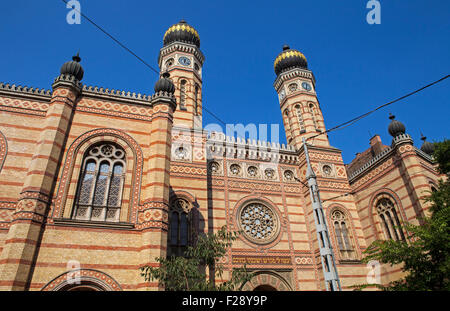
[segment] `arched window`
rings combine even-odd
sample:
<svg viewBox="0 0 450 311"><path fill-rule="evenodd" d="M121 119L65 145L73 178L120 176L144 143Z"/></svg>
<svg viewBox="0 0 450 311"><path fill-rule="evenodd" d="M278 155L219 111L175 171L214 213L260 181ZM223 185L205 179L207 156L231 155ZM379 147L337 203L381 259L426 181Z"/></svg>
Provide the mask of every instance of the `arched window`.
<svg viewBox="0 0 450 311"><path fill-rule="evenodd" d="M302 113L300 105L296 105L295 107L298 119L300 130L302 132L306 131L305 130L304 123L302 115Z"/></svg>
<svg viewBox="0 0 450 311"><path fill-rule="evenodd" d="M400 226L401 225L399 219L394 203L388 197L383 197L378 200L376 204L376 209L381 221L387 239L405 240L404 234Z"/></svg>
<svg viewBox="0 0 450 311"><path fill-rule="evenodd" d="M186 80L182 80L180 84L180 108L182 109L186 109L186 86L187 82Z"/></svg>
<svg viewBox="0 0 450 311"><path fill-rule="evenodd" d="M198 115L199 114L198 111L198 97L199 89L198 85L195 86L194 103L194 115Z"/></svg>
<svg viewBox="0 0 450 311"><path fill-rule="evenodd" d="M183 256L188 246L192 244L193 240L192 223L192 212L191 214L192 205L186 200L181 198L177 198L172 202L170 206L169 223L168 246L168 256Z"/></svg>
<svg viewBox="0 0 450 311"><path fill-rule="evenodd" d="M350 232L348 229L348 223L346 215L342 211L338 210L334 210L331 215L331 217L335 234L341 256L342 259L354 259L354 253L355 255L354 249L352 244L352 240Z"/></svg>
<svg viewBox="0 0 450 311"><path fill-rule="evenodd" d="M80 220L85 220L115 222L119 221L122 193L125 175L125 153L122 148L115 144L111 143L102 143L91 147L87 151L84 158L72 218Z"/></svg>
<svg viewBox="0 0 450 311"><path fill-rule="evenodd" d="M288 143L291 143L293 139L291 129L291 121L289 116L289 112L288 109L285 109L284 112L285 118L286 134Z"/></svg>
<svg viewBox="0 0 450 311"><path fill-rule="evenodd" d="M317 120L315 112L315 107L311 102L309 105L309 110L311 114L312 120L315 128L317 131L318 127Z"/></svg>

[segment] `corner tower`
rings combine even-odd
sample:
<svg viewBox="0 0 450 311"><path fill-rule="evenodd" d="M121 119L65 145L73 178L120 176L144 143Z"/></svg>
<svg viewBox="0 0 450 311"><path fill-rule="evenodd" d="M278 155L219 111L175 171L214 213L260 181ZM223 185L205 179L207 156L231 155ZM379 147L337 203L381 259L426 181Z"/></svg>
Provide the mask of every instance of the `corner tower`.
<svg viewBox="0 0 450 311"><path fill-rule="evenodd" d="M177 103L177 108L174 114L174 126L181 126L191 128L201 128L202 124L202 68L204 61L204 56L200 49L200 38L197 31L183 20L170 27L166 32L163 39L163 47L160 51L158 61L161 73L168 71L175 85L175 95Z"/></svg>
<svg viewBox="0 0 450 311"><path fill-rule="evenodd" d="M296 149L300 149L302 142L302 137L308 138L320 132L325 130L324 120L316 94L315 89L315 79L313 73L308 68L306 57L300 52L285 45L282 52L276 58L274 64L274 69L277 76L274 86L278 94L286 135L288 145L294 145ZM322 135L314 139L314 145L329 147L328 139L326 135Z"/></svg>

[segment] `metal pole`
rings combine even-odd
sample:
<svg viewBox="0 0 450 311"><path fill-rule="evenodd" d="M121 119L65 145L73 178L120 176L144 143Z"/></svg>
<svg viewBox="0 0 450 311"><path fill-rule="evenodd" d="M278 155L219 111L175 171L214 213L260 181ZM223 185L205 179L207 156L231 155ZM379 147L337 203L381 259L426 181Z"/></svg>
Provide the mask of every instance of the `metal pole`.
<svg viewBox="0 0 450 311"><path fill-rule="evenodd" d="M325 217L323 212L322 203L320 199L316 176L313 171L311 166L306 141L303 137L303 143L307 166L306 176L310 193L313 211L316 227L321 259L325 282L326 288L329 291L341 291L341 287L335 262L332 247L330 241Z"/></svg>

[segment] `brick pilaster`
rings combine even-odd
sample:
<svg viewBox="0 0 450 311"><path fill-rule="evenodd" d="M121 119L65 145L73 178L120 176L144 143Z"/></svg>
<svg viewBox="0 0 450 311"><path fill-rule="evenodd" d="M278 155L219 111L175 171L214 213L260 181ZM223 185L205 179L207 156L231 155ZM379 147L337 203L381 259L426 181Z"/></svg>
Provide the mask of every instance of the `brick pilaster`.
<svg viewBox="0 0 450 311"><path fill-rule="evenodd" d="M155 257L162 257L166 256L167 240L169 198L170 186L169 188L170 168L171 146L171 134L173 122L173 115L176 105L174 94L160 92L154 95L152 99L153 111L152 122L150 128L150 144L147 154L148 160L147 171L145 175L145 181L146 187L142 194L142 199L144 203L139 219L139 227L142 231L141 260L141 265L157 265ZM142 288L145 290L152 290L159 289L153 284L146 284Z"/></svg>
<svg viewBox="0 0 450 311"><path fill-rule="evenodd" d="M31 161L16 208L0 259L0 290L26 290L33 271L33 266L37 256L38 246L40 242L42 227L47 213L56 179L58 167L69 129L74 106L81 90L81 83L71 75L60 75L53 85L53 93L49 108L43 123L42 130Z"/></svg>

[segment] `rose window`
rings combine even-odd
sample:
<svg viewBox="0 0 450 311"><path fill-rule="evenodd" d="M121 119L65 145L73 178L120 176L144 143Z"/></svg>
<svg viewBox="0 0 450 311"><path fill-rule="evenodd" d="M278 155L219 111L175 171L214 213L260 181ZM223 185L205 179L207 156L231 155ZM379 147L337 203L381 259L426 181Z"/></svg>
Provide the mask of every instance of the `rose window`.
<svg viewBox="0 0 450 311"><path fill-rule="evenodd" d="M272 241L276 236L279 230L279 226L278 217L276 213L270 208L262 204L258 203L253 203L242 208L239 214L239 223L244 235L250 240L257 243L267 243Z"/></svg>

